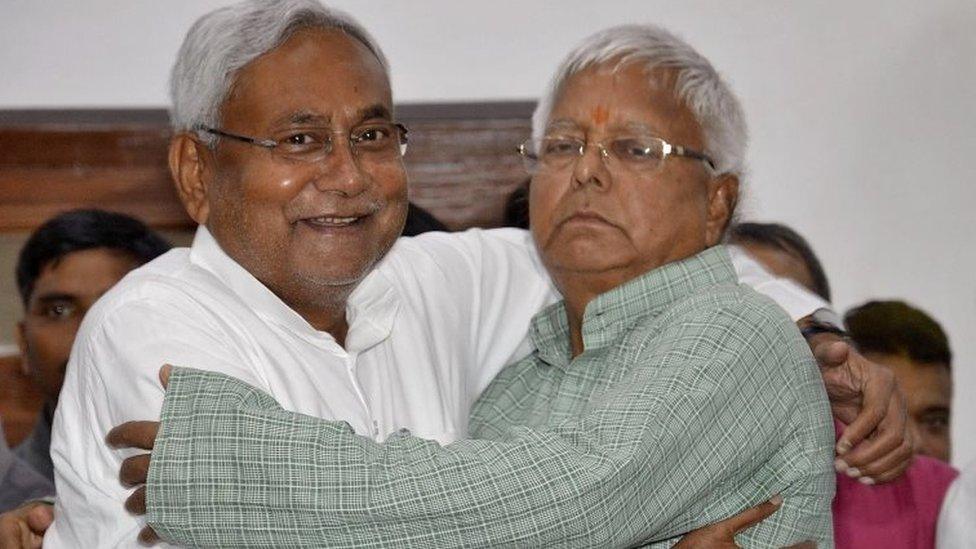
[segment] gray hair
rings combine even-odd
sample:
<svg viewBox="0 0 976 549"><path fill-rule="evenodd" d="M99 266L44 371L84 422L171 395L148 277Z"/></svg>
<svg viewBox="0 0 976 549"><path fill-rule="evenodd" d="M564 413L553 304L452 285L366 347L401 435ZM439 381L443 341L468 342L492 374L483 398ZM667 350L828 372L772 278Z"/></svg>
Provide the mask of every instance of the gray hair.
<svg viewBox="0 0 976 549"><path fill-rule="evenodd" d="M297 31L308 28L338 29L365 45L376 57L389 76L388 63L378 44L362 26L347 14L324 6L316 0L246 0L239 3L215 10L199 18L189 30L180 49L171 73L170 90L172 105L170 113L171 124L175 132L195 131L202 126L220 127L220 110L236 78L237 72L252 61L279 46ZM200 134L201 139L211 146L215 145L216 137L209 134Z"/></svg>
<svg viewBox="0 0 976 549"><path fill-rule="evenodd" d="M537 106L532 118L532 134L534 139L539 139L544 135L552 109L567 79L588 67L615 60L619 66L636 61L642 62L648 70L658 67L676 70L674 88L675 96L690 109L703 131L706 153L713 159L718 173L730 173L741 177L745 168L745 153L747 141L747 129L742 108L737 98L711 64L688 44L662 28L652 25L622 25L601 31L587 38L567 56L558 69L546 94Z"/></svg>

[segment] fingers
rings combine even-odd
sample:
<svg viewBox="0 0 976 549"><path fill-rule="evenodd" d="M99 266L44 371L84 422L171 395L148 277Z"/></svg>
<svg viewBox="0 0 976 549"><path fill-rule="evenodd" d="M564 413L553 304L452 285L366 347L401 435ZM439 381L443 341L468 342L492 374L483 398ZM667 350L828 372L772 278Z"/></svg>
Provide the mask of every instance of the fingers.
<svg viewBox="0 0 976 549"><path fill-rule="evenodd" d="M37 502L27 504L0 515L0 549L18 549L27 548L32 549L41 547L43 531L50 525L50 520L36 531L31 525L30 520L31 515L36 512L42 513L46 510L50 511L50 506L44 503ZM50 517L53 521L53 512Z"/></svg>
<svg viewBox="0 0 976 549"><path fill-rule="evenodd" d="M160 423L151 421L131 421L115 427L108 434L105 441L111 446L118 448L127 447L133 447L147 450L151 450L154 446L155 439L157 435Z"/></svg>
<svg viewBox="0 0 976 549"><path fill-rule="evenodd" d="M757 524L770 516L778 510L782 504L783 498L777 494L769 500L746 510L722 522L732 530L736 534Z"/></svg>
<svg viewBox="0 0 976 549"><path fill-rule="evenodd" d="M169 380L172 372L173 366L168 364L166 364L161 367L159 375L161 383L164 389L168 389Z"/></svg>
<svg viewBox="0 0 976 549"><path fill-rule="evenodd" d="M888 482L901 476L907 468L911 465L914 454L914 446L907 438L902 444L890 453L876 461L862 467L861 470L863 477L871 480L862 481L867 484L871 484Z"/></svg>
<svg viewBox="0 0 976 549"><path fill-rule="evenodd" d="M151 527L147 526L140 531L138 538L139 542L147 546L156 544L160 539L154 530Z"/></svg>
<svg viewBox="0 0 976 549"><path fill-rule="evenodd" d="M834 340L832 341L825 341L816 345L813 351L818 364L822 367L828 368L841 365L848 360L849 353L852 349L848 342L841 340Z"/></svg>
<svg viewBox="0 0 976 549"><path fill-rule="evenodd" d="M147 479L151 456L150 454L142 454L125 459L122 463L120 470L120 481L124 486L129 487L145 484Z"/></svg>
<svg viewBox="0 0 976 549"><path fill-rule="evenodd" d="M898 445L907 425L907 409L902 398L898 399L896 379L888 368L872 363L859 354L853 353L857 355L851 357L851 368L861 370L862 384L860 388L862 395L861 411L847 427L838 442L838 453L842 455L865 439L882 426L883 422L888 421L886 427L895 431L900 431L900 435L892 432L892 436L899 437L898 441L882 440L881 444L895 442L889 450ZM878 452L877 457L884 452Z"/></svg>
<svg viewBox="0 0 976 549"><path fill-rule="evenodd" d="M43 535L53 522L54 518L54 514L53 505L45 503L40 503L29 508L26 515L26 522L32 533L39 535Z"/></svg>
<svg viewBox="0 0 976 549"><path fill-rule="evenodd" d="M14 512L8 512L0 516L0 549L18 549L23 546L23 535L21 526L19 522L10 516Z"/></svg>
<svg viewBox="0 0 976 549"><path fill-rule="evenodd" d="M907 410L900 392L896 391L894 396L890 401L886 413L871 438L867 439L839 458L840 464L857 469L851 476L867 476L868 471L878 475L892 471L907 469L906 461L910 460L911 455L912 443L907 433ZM892 461L884 459L893 455L895 460L901 459L902 463L891 466ZM889 465L888 469L884 469L885 465Z"/></svg>
<svg viewBox="0 0 976 549"><path fill-rule="evenodd" d="M133 492L126 500L124 506L126 510L135 515L143 515L146 513L145 486L142 486Z"/></svg>

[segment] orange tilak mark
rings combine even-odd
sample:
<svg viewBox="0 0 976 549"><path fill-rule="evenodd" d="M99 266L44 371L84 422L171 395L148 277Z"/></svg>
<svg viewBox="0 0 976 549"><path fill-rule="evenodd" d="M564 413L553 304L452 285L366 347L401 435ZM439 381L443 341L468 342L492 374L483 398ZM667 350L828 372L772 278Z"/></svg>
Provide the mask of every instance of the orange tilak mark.
<svg viewBox="0 0 976 549"><path fill-rule="evenodd" d="M596 124L602 124L606 122L609 118L610 113L608 109L602 106L598 106L593 109L591 116L592 121Z"/></svg>

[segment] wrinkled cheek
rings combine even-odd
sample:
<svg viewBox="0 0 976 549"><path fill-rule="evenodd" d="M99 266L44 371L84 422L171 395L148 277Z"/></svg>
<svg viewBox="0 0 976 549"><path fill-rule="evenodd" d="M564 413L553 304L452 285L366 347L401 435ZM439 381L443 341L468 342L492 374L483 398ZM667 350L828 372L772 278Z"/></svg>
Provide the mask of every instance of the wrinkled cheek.
<svg viewBox="0 0 976 549"><path fill-rule="evenodd" d="M553 222L559 200L560 193L553 182L540 177L535 177L531 183L529 195L529 208L530 228L537 246L541 248L550 238L553 228Z"/></svg>
<svg viewBox="0 0 976 549"><path fill-rule="evenodd" d="M406 172L402 160L394 163L388 163L384 165L372 166L368 168L367 173L372 180L373 184L379 189L379 193L390 202L402 202L406 204L408 193L408 188Z"/></svg>

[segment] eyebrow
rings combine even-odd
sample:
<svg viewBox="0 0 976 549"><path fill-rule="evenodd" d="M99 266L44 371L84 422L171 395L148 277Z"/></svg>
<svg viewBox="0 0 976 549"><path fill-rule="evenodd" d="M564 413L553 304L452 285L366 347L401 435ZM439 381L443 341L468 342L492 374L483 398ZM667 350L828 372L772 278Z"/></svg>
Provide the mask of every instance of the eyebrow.
<svg viewBox="0 0 976 549"><path fill-rule="evenodd" d="M648 125L640 123L631 122L622 126L622 128L640 133L648 134L657 136L661 133Z"/></svg>
<svg viewBox="0 0 976 549"><path fill-rule="evenodd" d="M583 128L579 124L574 121L567 119L559 119L551 122L546 128L546 132L554 130L576 130L583 131Z"/></svg>
<svg viewBox="0 0 976 549"><path fill-rule="evenodd" d="M622 130L631 131L638 133L658 136L660 133L650 126L642 123L631 122L621 125L614 125L609 128L612 131L618 131ZM559 130L564 129L583 130L587 129L582 125L571 119L557 119L548 125L547 130L555 129Z"/></svg>
<svg viewBox="0 0 976 549"><path fill-rule="evenodd" d="M931 405L927 406L921 410L921 415L936 413L942 413L949 414L951 409L947 406L941 405Z"/></svg>
<svg viewBox="0 0 976 549"><path fill-rule="evenodd" d="M361 121L378 118L381 119L388 120L392 119L392 113L385 105L379 104L373 104L358 111L357 116L358 120Z"/></svg>
<svg viewBox="0 0 976 549"><path fill-rule="evenodd" d="M307 111L299 111L289 115L285 120L288 123L292 125L301 125L313 123L327 125L331 120L331 116L325 116Z"/></svg>
<svg viewBox="0 0 976 549"><path fill-rule="evenodd" d="M77 301L77 297L76 295L60 292L54 292L37 295L36 300L37 304L45 304L62 301Z"/></svg>

